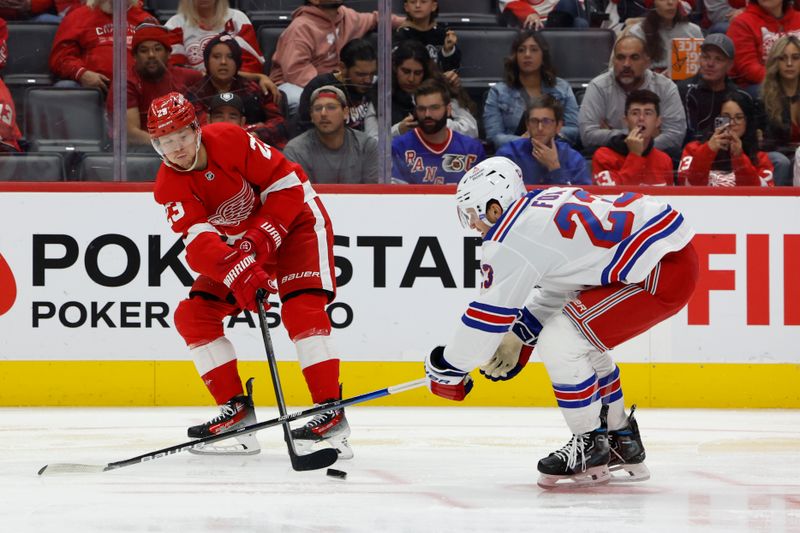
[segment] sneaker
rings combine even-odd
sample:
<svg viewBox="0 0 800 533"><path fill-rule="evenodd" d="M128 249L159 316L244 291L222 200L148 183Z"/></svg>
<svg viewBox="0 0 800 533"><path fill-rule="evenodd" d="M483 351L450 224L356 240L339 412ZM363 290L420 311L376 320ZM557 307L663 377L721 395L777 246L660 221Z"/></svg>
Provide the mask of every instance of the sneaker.
<svg viewBox="0 0 800 533"><path fill-rule="evenodd" d="M537 467L540 474L538 484L543 488L550 489L559 486L576 486L597 485L609 482L611 478L608 467L609 457L609 447L606 420L607 406L603 406L600 417L601 426L593 431L573 436L571 440L563 447L540 460Z"/></svg>
<svg viewBox="0 0 800 533"><path fill-rule="evenodd" d="M343 409L334 409L316 415L307 423L303 426L292 430L292 437L298 450L303 453L309 453L314 445L321 442L327 443L337 451L339 459L350 459L354 456L347 439L350 435L350 428ZM327 400L325 403L335 400Z"/></svg>
<svg viewBox="0 0 800 533"><path fill-rule="evenodd" d="M257 423L252 396L252 383L255 378L250 378L246 383L247 395L238 395L220 406L220 414L206 423L190 427L187 431L187 435L191 438L203 438ZM218 445L214 443L190 449L191 453L204 454L221 454L244 455L256 454L260 452L260 446L254 433L235 436L240 443L236 445Z"/></svg>
<svg viewBox="0 0 800 533"><path fill-rule="evenodd" d="M634 417L636 406L632 404L626 427L617 430L609 431L609 442L610 454L609 469L612 474L613 481L643 481L649 479L650 473L644 462L646 455L639 431L638 424ZM621 475L613 475L616 471Z"/></svg>

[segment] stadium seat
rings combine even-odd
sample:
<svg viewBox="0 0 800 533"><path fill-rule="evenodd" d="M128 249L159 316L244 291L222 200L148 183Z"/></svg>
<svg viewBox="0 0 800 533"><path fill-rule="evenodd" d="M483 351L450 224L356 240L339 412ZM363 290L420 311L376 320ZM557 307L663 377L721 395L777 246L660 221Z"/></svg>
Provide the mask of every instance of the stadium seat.
<svg viewBox="0 0 800 533"><path fill-rule="evenodd" d="M113 169L114 155L107 153L86 153L81 161L78 172L78 180L83 181L113 181ZM154 181L162 160L156 155L128 153L126 159L126 173L124 181L133 182Z"/></svg>
<svg viewBox="0 0 800 533"><path fill-rule="evenodd" d="M305 0L239 0L237 5L240 10L244 11L256 29L265 26L270 26L285 27L291 22L291 13L297 8L305 4Z"/></svg>
<svg viewBox="0 0 800 533"><path fill-rule="evenodd" d="M102 151L106 143L103 98L99 90L85 89L29 88L26 94L27 105L25 111L25 132L30 145L30 151L69 153L91 151Z"/></svg>
<svg viewBox="0 0 800 533"><path fill-rule="evenodd" d="M437 21L452 28L467 27L498 27L498 15L495 3L491 0L437 0L439 11ZM404 0L392 0L392 8L393 12L400 15L404 15L403 6Z"/></svg>
<svg viewBox="0 0 800 533"><path fill-rule="evenodd" d="M594 28L572 29L546 29L541 32L549 44L552 63L555 67L557 76L563 78L571 84L574 89L584 89L590 80L608 70L615 39L615 33L609 29Z"/></svg>
<svg viewBox="0 0 800 533"><path fill-rule="evenodd" d="M475 83L480 82L484 84L501 80L504 72L504 59L510 52L511 45L518 31L507 29L473 29L465 28L458 31L458 44L462 52L462 63L459 73L463 83Z"/></svg>
<svg viewBox="0 0 800 533"><path fill-rule="evenodd" d="M278 39L284 29L283 27L267 26L262 26L258 31L258 43L264 57L265 58L264 71L269 73L271 66L272 57L276 48Z"/></svg>
<svg viewBox="0 0 800 533"><path fill-rule="evenodd" d="M59 25L55 24L25 23L9 22L7 43L9 55L6 66L3 71L3 79L7 85L50 85L54 82L49 67L49 57L55 34Z"/></svg>
<svg viewBox="0 0 800 533"><path fill-rule="evenodd" d="M28 153L13 154L9 153L0 153L0 181L30 181L43 182L64 180L64 164L62 156L58 154Z"/></svg>
<svg viewBox="0 0 800 533"><path fill-rule="evenodd" d="M158 20L163 24L171 17L176 14L179 2L179 0L147 0L146 9L155 15Z"/></svg>

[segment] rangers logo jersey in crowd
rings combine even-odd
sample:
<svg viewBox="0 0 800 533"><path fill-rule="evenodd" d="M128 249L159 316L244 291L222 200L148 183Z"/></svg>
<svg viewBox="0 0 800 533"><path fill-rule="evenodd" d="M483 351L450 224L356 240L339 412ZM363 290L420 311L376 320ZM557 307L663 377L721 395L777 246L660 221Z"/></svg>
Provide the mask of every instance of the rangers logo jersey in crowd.
<svg viewBox="0 0 800 533"><path fill-rule="evenodd" d="M227 123L215 123L201 127L201 139L209 157L205 168L186 172L178 171L163 164L157 174L154 192L156 201L165 206L169 223L175 232L183 235L189 267L220 282L227 271L222 260L232 250L223 240L230 242L239 237L256 222L269 225L277 246L299 216L319 217L327 221L327 215L317 203L317 196L301 167L285 158L280 152L245 131L239 126Z"/></svg>
<svg viewBox="0 0 800 533"><path fill-rule="evenodd" d="M453 339L446 347L445 360L458 368L471 369L485 362L495 351L505 332L509 331L521 309L549 308L551 313L560 309L572 294L587 287L608 285L616 282L627 283L643 282L665 254L685 248L694 234L680 213L668 205L637 193L624 193L613 199L604 199L577 188L554 188L535 190L510 205L483 239L481 265L483 277L480 296L469 304ZM542 323L546 316L533 312Z"/></svg>
<svg viewBox="0 0 800 533"><path fill-rule="evenodd" d="M417 128L395 138L392 142L392 182L415 184L435 184L458 183L463 175L477 163L485 158L485 152L480 141L448 129L449 137L442 146L433 146L424 140Z"/></svg>

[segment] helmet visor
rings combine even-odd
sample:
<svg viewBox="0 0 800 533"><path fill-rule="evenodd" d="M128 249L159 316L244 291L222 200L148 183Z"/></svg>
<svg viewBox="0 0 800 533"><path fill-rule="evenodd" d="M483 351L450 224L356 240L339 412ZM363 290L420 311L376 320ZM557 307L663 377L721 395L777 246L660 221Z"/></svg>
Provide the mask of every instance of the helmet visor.
<svg viewBox="0 0 800 533"><path fill-rule="evenodd" d="M477 211L474 207L467 207L457 206L457 211L460 223L464 228L468 229L472 228L477 221L485 221L485 217L483 215L479 215Z"/></svg>

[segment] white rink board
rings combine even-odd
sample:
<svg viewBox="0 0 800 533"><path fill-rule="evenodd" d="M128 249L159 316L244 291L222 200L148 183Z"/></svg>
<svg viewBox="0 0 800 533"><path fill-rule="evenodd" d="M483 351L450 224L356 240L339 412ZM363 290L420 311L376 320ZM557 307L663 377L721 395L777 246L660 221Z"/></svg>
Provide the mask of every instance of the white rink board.
<svg viewBox="0 0 800 533"><path fill-rule="evenodd" d="M188 292L173 268L158 269L159 260L178 240L167 225L162 208L154 202L151 193L7 192L0 195L0 252L16 279L17 300L0 318L0 360L172 360L185 358L185 344L171 325L173 308ZM336 343L345 361L419 361L432 345L445 343L477 289L464 286L465 272L474 281L473 262L478 253L464 240L474 236L458 226L451 194L323 194L323 200L333 220L336 235L348 242L334 247L337 260L352 266L352 279L340 286L337 301L352 309L352 323L335 331ZM800 197L669 196L661 197L679 209L700 234L733 235L735 253L710 255L710 270L732 270L736 289L710 291L708 324L689 325L686 309L665 323L614 351L617 362L800 363L800 325L784 325L784 300L800 300L800 294L784 294L784 235L800 235ZM747 326L747 235L769 235L769 324ZM256 324L239 323L228 330L242 360L262 360L263 348ZM280 360L294 360L294 350L281 327L272 335ZM145 317L147 308L166 316L167 327ZM108 310L91 324L91 305ZM122 285L109 287L97 282L103 276ZM340 323L346 313L340 307L332 316ZM390 245L383 248L368 244L377 238ZM86 321L81 322L80 309L87 309ZM187 269L182 252L176 261ZM127 255L120 243L130 245ZM42 315L34 326L34 313ZM74 256L65 258L73 246ZM437 250L443 252L437 265ZM449 278L456 286L446 287ZM156 272L149 281L148 270Z"/></svg>

